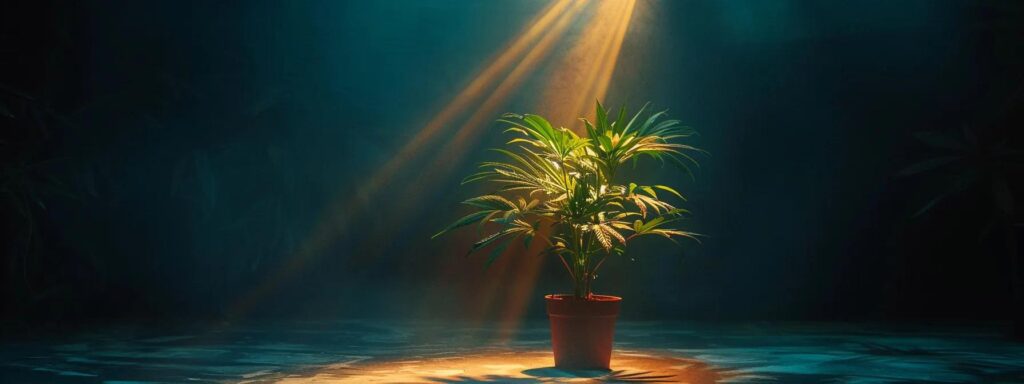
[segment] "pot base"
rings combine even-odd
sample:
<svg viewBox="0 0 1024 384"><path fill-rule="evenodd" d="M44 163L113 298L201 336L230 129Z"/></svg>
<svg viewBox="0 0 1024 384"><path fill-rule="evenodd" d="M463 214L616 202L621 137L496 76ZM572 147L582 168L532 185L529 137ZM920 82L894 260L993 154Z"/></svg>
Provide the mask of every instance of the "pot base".
<svg viewBox="0 0 1024 384"><path fill-rule="evenodd" d="M582 300L570 295L545 295L550 324L555 367L567 369L609 369L615 322L619 312L620 297L600 295L591 295L591 299Z"/></svg>

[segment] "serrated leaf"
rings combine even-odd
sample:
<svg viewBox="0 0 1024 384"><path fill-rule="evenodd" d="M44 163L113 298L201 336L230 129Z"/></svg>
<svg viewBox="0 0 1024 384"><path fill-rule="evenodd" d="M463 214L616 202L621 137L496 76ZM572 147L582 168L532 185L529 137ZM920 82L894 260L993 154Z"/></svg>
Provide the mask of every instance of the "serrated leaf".
<svg viewBox="0 0 1024 384"><path fill-rule="evenodd" d="M480 220L492 213L494 211L478 211L467 215L461 218L439 232L435 234L431 237L432 239L437 237L449 231L471 224Z"/></svg>
<svg viewBox="0 0 1024 384"><path fill-rule="evenodd" d="M600 228L606 233L610 235L615 238L622 244L626 244L626 239L617 231L608 225L604 224L599 224Z"/></svg>
<svg viewBox="0 0 1024 384"><path fill-rule="evenodd" d="M515 204L502 196L494 195L484 195L465 200L462 203L484 209L499 210L509 210L517 208Z"/></svg>
<svg viewBox="0 0 1024 384"><path fill-rule="evenodd" d="M485 268L489 268L497 258L501 256L507 248L511 241L505 241L498 245L493 248L489 253L487 258L485 262Z"/></svg>
<svg viewBox="0 0 1024 384"><path fill-rule="evenodd" d="M605 233L599 226L593 226L592 231L597 239L603 247L607 250L611 250L612 244L609 235Z"/></svg>

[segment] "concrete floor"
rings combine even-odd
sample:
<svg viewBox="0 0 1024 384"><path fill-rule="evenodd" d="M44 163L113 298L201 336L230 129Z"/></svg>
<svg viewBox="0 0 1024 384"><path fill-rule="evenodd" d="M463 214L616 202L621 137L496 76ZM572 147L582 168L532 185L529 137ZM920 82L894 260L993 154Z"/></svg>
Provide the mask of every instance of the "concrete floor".
<svg viewBox="0 0 1024 384"><path fill-rule="evenodd" d="M757 323L720 325L660 322L625 322L619 324L611 371L563 371L552 367L546 322L525 323L511 340L501 341L492 336L494 325L347 321L343 322L302 322L164 330L141 327L113 326L105 330L45 341L5 342L0 349L0 383L163 383L167 382L406 383L660 382L717 383L752 382L803 383L899 383L922 382L967 383L1024 383L1024 345L1004 340L994 329L981 327L933 327L926 329L860 324L795 324Z"/></svg>

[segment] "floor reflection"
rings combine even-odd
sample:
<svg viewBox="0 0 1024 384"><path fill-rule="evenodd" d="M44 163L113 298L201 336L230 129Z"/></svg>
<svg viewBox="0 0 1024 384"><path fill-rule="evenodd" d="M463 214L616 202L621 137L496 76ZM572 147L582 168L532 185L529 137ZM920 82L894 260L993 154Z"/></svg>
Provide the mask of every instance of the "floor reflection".
<svg viewBox="0 0 1024 384"><path fill-rule="evenodd" d="M807 383L1024 383L1024 345L1005 340L996 327L925 327L902 328L881 324L764 323L698 324L675 322L623 322L618 325L611 371L564 371L553 368L547 324L542 321L525 324L511 341L494 345L497 327L475 324L343 321L339 322L294 322L163 329L148 327L114 326L96 332L4 340L0 345L0 383L273 383L420 383L655 382L723 383L740 382Z"/></svg>
<svg viewBox="0 0 1024 384"><path fill-rule="evenodd" d="M427 356L412 360L398 360L368 361L353 367L336 367L289 375L278 379L282 383L536 383L675 383L708 384L719 383L724 379L742 376L738 372L723 368L717 368L697 360L632 351L618 351L613 358L612 370L562 370L552 366L553 360L550 351L534 350L507 350L483 349L462 354Z"/></svg>

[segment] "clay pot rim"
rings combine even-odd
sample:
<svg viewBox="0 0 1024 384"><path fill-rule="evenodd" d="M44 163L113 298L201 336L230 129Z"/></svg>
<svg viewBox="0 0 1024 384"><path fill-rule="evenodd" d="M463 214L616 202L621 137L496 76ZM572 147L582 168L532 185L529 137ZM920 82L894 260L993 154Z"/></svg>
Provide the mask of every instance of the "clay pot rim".
<svg viewBox="0 0 1024 384"><path fill-rule="evenodd" d="M623 298L616 296L592 294L590 298L582 299L578 299L572 294L549 294L544 296L547 301L556 302L621 302Z"/></svg>

